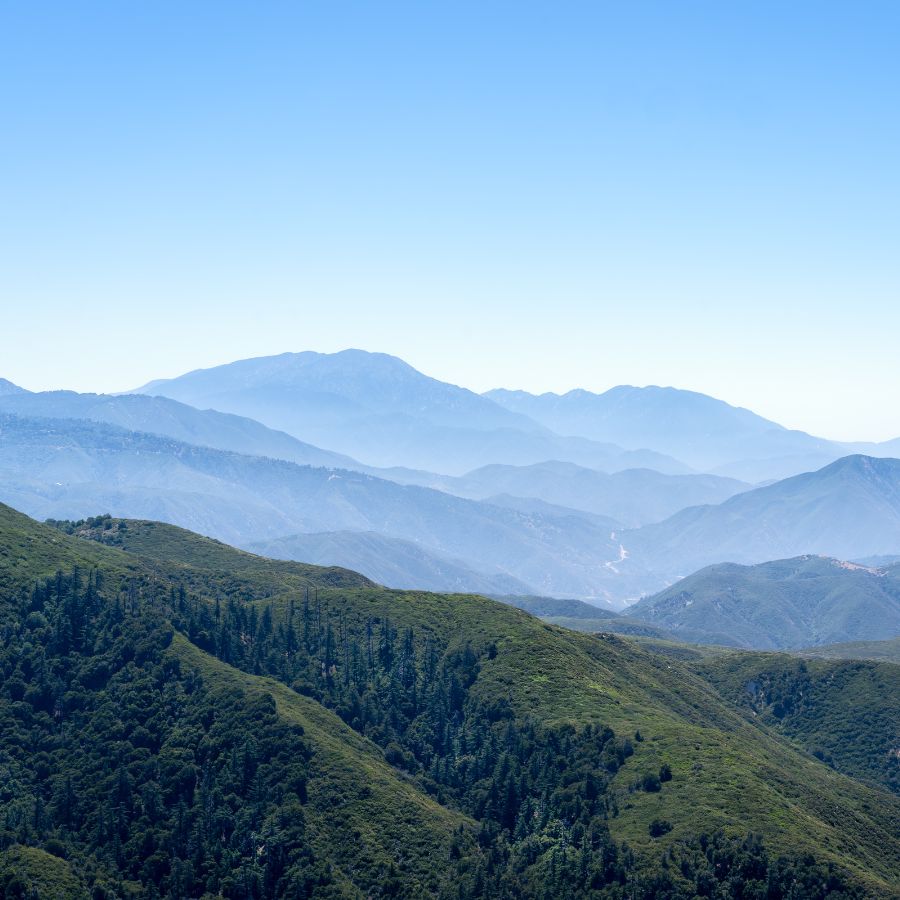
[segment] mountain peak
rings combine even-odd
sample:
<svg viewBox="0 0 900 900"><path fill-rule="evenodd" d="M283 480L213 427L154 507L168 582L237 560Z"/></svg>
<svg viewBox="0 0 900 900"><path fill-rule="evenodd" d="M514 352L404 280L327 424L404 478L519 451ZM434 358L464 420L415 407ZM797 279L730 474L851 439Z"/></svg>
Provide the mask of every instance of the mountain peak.
<svg viewBox="0 0 900 900"><path fill-rule="evenodd" d="M0 378L0 396L23 393L29 393L25 389L4 378Z"/></svg>
<svg viewBox="0 0 900 900"><path fill-rule="evenodd" d="M851 454L838 459L815 474L819 478L834 474L852 475L867 479L879 479L888 478L897 479L900 475L900 459L885 457L874 457L862 454Z"/></svg>

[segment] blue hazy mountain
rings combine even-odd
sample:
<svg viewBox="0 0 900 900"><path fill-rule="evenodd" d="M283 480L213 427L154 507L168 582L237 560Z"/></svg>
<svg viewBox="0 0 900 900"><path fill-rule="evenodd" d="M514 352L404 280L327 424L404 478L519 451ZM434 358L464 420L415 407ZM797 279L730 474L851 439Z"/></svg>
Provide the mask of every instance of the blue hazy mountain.
<svg viewBox="0 0 900 900"><path fill-rule="evenodd" d="M625 572L630 561L668 576L685 576L702 567L726 561L749 564L810 554L826 555L846 560L900 552L900 460L855 455L842 458L815 472L799 475L737 495L718 505L687 508L664 521L618 535L629 556L622 568Z"/></svg>
<svg viewBox="0 0 900 900"><path fill-rule="evenodd" d="M738 480L703 474L669 475L648 469L630 469L614 473L607 473L560 461L548 461L528 466L489 465L470 472L459 478L448 478L436 483L445 489L462 496L485 499L499 495L543 500L548 503L611 518L628 527L634 527L662 520L687 507L721 502L752 487Z"/></svg>
<svg viewBox="0 0 900 900"><path fill-rule="evenodd" d="M326 447L380 467L401 466L458 475L488 463L530 464L556 458L611 472L643 466L665 472L686 473L690 468L666 455L637 447L626 451L612 443L559 435L526 415L505 408L473 392L426 376L394 356L348 349L334 354L306 352L243 360L169 379L150 382L134 393L165 396L199 408L210 408L249 417L315 445Z"/></svg>
<svg viewBox="0 0 900 900"><path fill-rule="evenodd" d="M118 426L129 430L161 435L194 445L286 460L307 465L360 469L365 467L349 457L310 445L245 417L209 410L200 410L168 398L136 395L83 394L70 391L30 392L19 388L14 391L4 391L0 382L0 411L28 417L63 419L81 419Z"/></svg>
<svg viewBox="0 0 900 900"><path fill-rule="evenodd" d="M26 393L24 389L4 378L0 378L0 397L12 396L17 394Z"/></svg>
<svg viewBox="0 0 900 900"><path fill-rule="evenodd" d="M600 394L576 389L562 395L551 393L535 395L523 391L493 390L484 395L506 409L527 416L559 433L615 443L627 448L646 447L682 460L699 471L713 471L751 482L782 478L799 472L817 469L848 452L846 446L801 432L787 429L750 411L700 393L668 387L637 387L622 385Z"/></svg>
<svg viewBox="0 0 900 900"><path fill-rule="evenodd" d="M530 514L421 487L400 485L357 472L297 465L274 459L231 453L84 420L35 419L0 413L0 500L37 518L75 519L100 512L170 522L241 546L303 532L361 531L413 542L431 554L460 561L478 573L513 578L531 593L587 598L603 603L622 594L622 580L606 563L618 557L618 543L612 539L608 521L599 525L585 517ZM656 585L637 572L630 574L626 596L636 596Z"/></svg>
<svg viewBox="0 0 900 900"><path fill-rule="evenodd" d="M501 595L520 594L527 589L524 583L510 575L478 571L463 561L425 549L417 543L372 532L350 531L296 534L248 545L247 549L270 558L301 561L317 565L350 568L381 584L394 588L447 591Z"/></svg>
<svg viewBox="0 0 900 900"><path fill-rule="evenodd" d="M805 556L748 566L726 563L706 567L665 590L629 608L628 614L666 629L682 640L761 649L779 649L853 641L885 640L900 635L900 570L870 568L818 556Z"/></svg>

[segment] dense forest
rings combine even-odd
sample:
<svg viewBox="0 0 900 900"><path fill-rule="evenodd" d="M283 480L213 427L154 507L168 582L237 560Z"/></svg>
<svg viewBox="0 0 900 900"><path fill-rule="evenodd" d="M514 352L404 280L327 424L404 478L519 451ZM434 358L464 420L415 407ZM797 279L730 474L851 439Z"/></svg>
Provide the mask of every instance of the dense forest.
<svg viewBox="0 0 900 900"><path fill-rule="evenodd" d="M804 853L773 852L759 835L696 831L675 841L666 839L674 825L662 817L649 822L647 838L657 849L637 852L609 830L630 794L666 795L679 776L666 761L614 791L610 784L646 740L639 731L622 734L603 724L550 724L520 711L506 697L488 699L474 690L483 668L504 651L491 633L455 634L400 624L312 585L280 595L248 600L245 590L200 592L198 576L154 566L108 566L100 560L31 579L3 578L0 716L0 888L6 897L177 898L376 897L533 898L836 898L864 896L867 890L840 868ZM341 805L338 781L309 780L319 752L301 727L280 713L281 690L330 710L378 752L405 788L456 816L441 856L405 863L404 847L347 875L306 824L311 803ZM350 843L360 836L348 824L341 838ZM112 523L96 519L91 526L107 532ZM244 673L246 690L228 672ZM193 657L177 652L190 641Z"/></svg>

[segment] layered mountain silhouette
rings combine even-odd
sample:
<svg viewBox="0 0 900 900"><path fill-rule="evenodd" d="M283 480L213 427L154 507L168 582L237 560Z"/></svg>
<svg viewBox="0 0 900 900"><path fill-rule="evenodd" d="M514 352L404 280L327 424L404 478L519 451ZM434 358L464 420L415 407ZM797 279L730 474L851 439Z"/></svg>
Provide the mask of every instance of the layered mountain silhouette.
<svg viewBox="0 0 900 900"><path fill-rule="evenodd" d="M194 445L286 460L304 465L327 466L361 470L367 467L347 456L318 448L245 417L209 410L201 410L167 398L136 395L85 394L68 391L30 392L20 388L5 392L0 383L0 411L28 417L60 419L80 419L114 425L128 430L156 434Z"/></svg>
<svg viewBox="0 0 900 900"><path fill-rule="evenodd" d="M553 504L609 516L623 524L633 526L659 520L686 506L721 500L748 486L736 481L705 475L664 475L651 469L629 470L612 475L564 462L545 462L526 467L494 465L458 477L437 475L431 472L401 468L379 469L342 454L316 447L246 417L210 409L202 410L162 396L82 394L69 391L31 392L13 386L6 394L0 389L0 410L22 416L61 419L79 419L110 424L134 431L156 434L195 445L311 465L360 471L400 483L431 487L471 499L483 499L499 494L538 498Z"/></svg>
<svg viewBox="0 0 900 900"><path fill-rule="evenodd" d="M657 386L639 387L622 385L599 394L583 390L535 395L523 391L493 390L484 395L510 411L525 415L559 433L615 443L625 447L647 447L674 456L700 471L714 472L752 482L778 479L820 467L857 449L877 456L889 456L898 449L895 441L884 444L848 445L815 437L801 431L791 430L749 411L697 392Z"/></svg>
<svg viewBox="0 0 900 900"><path fill-rule="evenodd" d="M618 555L618 543L611 538L611 522L583 517L530 514L421 487L404 485L346 470L301 466L283 461L220 451L84 420L36 419L0 414L0 498L38 518L80 518L100 511L174 523L242 546L298 533L347 531L370 532L415 543L430 554L461 561L481 575L504 576L488 585L494 591L514 588L534 593L591 598L604 604L619 594L618 577L605 563ZM637 575L628 577L646 591L655 584ZM448 588L462 588L455 574L450 576Z"/></svg>
<svg viewBox="0 0 900 900"><path fill-rule="evenodd" d="M306 352L244 360L147 384L134 393L168 397L199 408L210 408L253 418L305 441L341 452L378 467L400 466L458 475L482 465L498 462L521 465L557 458L608 471L645 466L664 472L688 472L688 466L659 452L637 448L626 451L614 444L560 435L524 415L509 410L471 391L425 376L401 360L385 354L348 350L333 354Z"/></svg>
<svg viewBox="0 0 900 900"><path fill-rule="evenodd" d="M547 461L528 466L489 465L475 470L461 477L433 480L433 485L460 495L481 499L503 496L538 499L554 505L610 517L630 527L660 521L689 506L718 503L752 487L744 482L712 475L666 475L650 469L630 469L614 473L606 473L561 461Z"/></svg>
<svg viewBox="0 0 900 900"><path fill-rule="evenodd" d="M664 521L622 534L620 538L631 557L669 575L683 576L705 566L720 562L754 563L809 554L823 554L845 560L895 552L900 545L900 460L853 455L841 459L815 472L807 473L735 496L718 505L687 508Z"/></svg>
<svg viewBox="0 0 900 900"><path fill-rule="evenodd" d="M481 395L424 375L396 357L354 349L330 354L305 352L243 360L148 383L134 393L165 396L195 407L250 417L308 443L338 452L379 468L401 467L458 476L491 464L525 466L557 460L607 472L646 467L666 474L711 473L752 483L773 481L818 468L855 451L881 457L900 453L900 439L882 444L835 442L784 427L761 416L700 393L668 387L619 386L600 394L582 390L538 395L501 389Z"/></svg>
<svg viewBox="0 0 900 900"><path fill-rule="evenodd" d="M76 518L101 512L168 521L244 546L304 535L268 551L353 567L374 578L398 586L423 582L450 590L477 590L494 593L532 593L588 599L612 609L671 584L702 567L721 562L754 563L806 554L825 554L844 559L890 554L900 546L900 461L849 456L821 470L735 495L722 503L688 508L658 523L628 529L612 518L534 498L506 494L478 500L415 485L404 485L345 469L303 466L264 457L227 452L83 419L40 419L5 414L0 417L0 489L4 500L40 518ZM649 475L624 473L610 480L646 479Z"/></svg>
<svg viewBox="0 0 900 900"><path fill-rule="evenodd" d="M728 563L752 565L770 560L820 554L848 560L900 554L900 461L878 457L894 445L842 445L796 432L710 397L669 388L616 388L601 395L578 390L562 396L493 390L486 397L427 376L389 355L350 350L334 354L300 353L245 360L152 383L132 394L109 396L58 391L34 393L0 380L0 497L38 517L77 518L104 512L169 521L227 541L287 558L347 566L389 586L579 598L617 609L707 566ZM706 471L689 471L682 459L698 470L743 471L752 479L825 461L827 465L762 486ZM847 446L871 448L871 455L846 455Z"/></svg>
<svg viewBox="0 0 900 900"><path fill-rule="evenodd" d="M526 584L511 575L478 571L462 560L429 551L413 541L390 537L376 532L338 531L298 534L249 544L247 549L266 557L285 560L299 560L316 565L339 566L359 571L376 582L393 588L478 593L497 596L520 595L529 590Z"/></svg>

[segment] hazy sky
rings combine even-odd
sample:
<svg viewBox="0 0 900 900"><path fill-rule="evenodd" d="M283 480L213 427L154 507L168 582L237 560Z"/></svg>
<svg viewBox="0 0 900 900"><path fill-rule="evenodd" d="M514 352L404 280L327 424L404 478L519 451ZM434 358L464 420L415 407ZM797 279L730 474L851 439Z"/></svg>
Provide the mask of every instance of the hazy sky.
<svg viewBox="0 0 900 900"><path fill-rule="evenodd" d="M395 353L429 374L476 389L504 386L540 391L655 383L699 389L797 427L835 438L882 439L900 435L900 5L890 2L449 2L20 2L0 8L0 375L34 389L118 390L197 367L284 350L362 348Z"/></svg>

